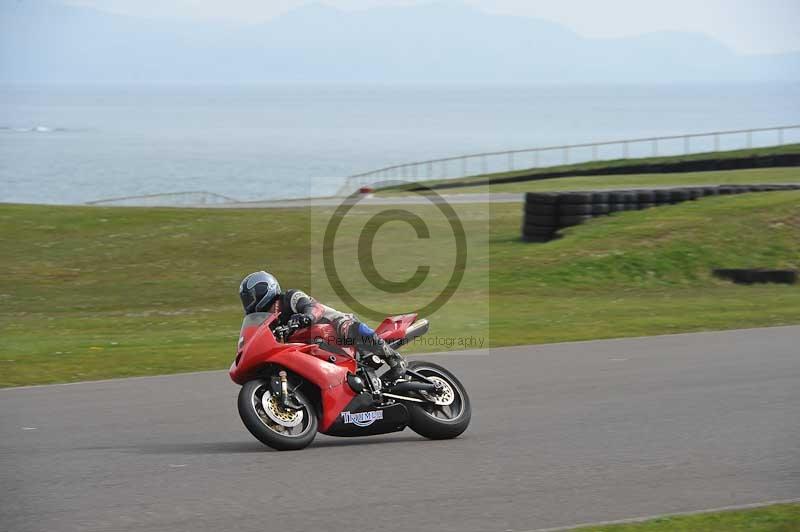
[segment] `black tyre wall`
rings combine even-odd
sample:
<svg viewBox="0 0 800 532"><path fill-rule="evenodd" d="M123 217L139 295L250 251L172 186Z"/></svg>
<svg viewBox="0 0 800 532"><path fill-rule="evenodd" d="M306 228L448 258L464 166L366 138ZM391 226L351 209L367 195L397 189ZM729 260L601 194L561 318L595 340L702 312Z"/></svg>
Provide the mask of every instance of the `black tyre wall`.
<svg viewBox="0 0 800 532"><path fill-rule="evenodd" d="M521 229L523 240L531 242L545 242L558 237L558 229L580 224L594 217L631 210L643 210L663 205L676 204L709 196L727 195L745 193L800 189L800 185L791 184L779 185L733 185L682 187L667 189L639 190L620 190L604 192L595 192L527 193L523 214L523 221Z"/></svg>

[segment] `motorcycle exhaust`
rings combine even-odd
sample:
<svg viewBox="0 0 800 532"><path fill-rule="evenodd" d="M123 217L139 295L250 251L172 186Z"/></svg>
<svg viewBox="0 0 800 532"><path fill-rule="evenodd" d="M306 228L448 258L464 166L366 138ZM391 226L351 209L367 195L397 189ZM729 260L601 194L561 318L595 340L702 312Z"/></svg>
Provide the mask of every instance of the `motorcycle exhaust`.
<svg viewBox="0 0 800 532"><path fill-rule="evenodd" d="M409 327L406 332L406 336L404 338L394 341L389 344L394 350L408 343L412 340L427 333L430 325L428 319L420 319Z"/></svg>

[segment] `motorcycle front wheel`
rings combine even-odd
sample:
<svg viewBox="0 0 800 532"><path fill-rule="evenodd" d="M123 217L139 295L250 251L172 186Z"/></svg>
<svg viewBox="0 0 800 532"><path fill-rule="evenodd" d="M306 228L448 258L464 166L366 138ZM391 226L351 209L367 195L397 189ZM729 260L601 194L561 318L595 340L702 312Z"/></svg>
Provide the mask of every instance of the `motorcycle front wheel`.
<svg viewBox="0 0 800 532"><path fill-rule="evenodd" d="M238 398L238 411L245 426L251 434L264 444L277 450L299 450L308 446L316 436L318 425L317 415L312 403L298 390L294 392L294 397L303 409L297 410L283 408L278 399L270 394L269 381L265 379L257 379L245 383L240 390Z"/></svg>
<svg viewBox="0 0 800 532"><path fill-rule="evenodd" d="M421 398L426 399L427 403L411 403L407 404L410 416L410 428L415 432L429 439L449 439L457 437L465 431L470 423L471 415L470 401L465 389L459 380L450 372L438 364L422 361L411 361L407 367L430 380L439 382L443 389L442 393L436 395L420 392Z"/></svg>

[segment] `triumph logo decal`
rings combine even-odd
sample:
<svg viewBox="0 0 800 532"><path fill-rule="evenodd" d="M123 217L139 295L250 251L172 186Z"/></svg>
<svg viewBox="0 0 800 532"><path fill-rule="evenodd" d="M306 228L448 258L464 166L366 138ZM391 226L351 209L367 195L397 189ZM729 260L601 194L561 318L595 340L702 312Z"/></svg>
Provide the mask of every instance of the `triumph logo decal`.
<svg viewBox="0 0 800 532"><path fill-rule="evenodd" d="M360 427L366 427L371 425L377 420L383 420L383 411L372 411L351 413L348 411L343 411L341 415L345 424L354 424Z"/></svg>

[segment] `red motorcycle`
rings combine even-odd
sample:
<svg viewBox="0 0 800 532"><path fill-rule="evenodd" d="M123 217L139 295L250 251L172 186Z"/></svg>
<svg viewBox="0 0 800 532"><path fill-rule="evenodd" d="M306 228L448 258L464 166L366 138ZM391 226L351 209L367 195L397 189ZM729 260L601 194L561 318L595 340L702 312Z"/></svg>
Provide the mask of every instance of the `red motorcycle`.
<svg viewBox="0 0 800 532"><path fill-rule="evenodd" d="M253 313L244 318L236 357L229 371L232 380L241 386L238 398L238 409L245 427L262 443L279 450L298 450L310 445L317 432L334 436L365 436L401 431L408 427L423 436L432 439L455 438L466 430L471 418L470 402L464 387L452 373L437 364L416 360L409 363L406 375L400 380L383 379L390 368L377 356L360 354L355 346L338 343L332 325L318 324L301 329L272 325L278 315L270 313ZM418 320L415 313L386 318L375 332L394 349L426 333L429 327L428 320Z"/></svg>

